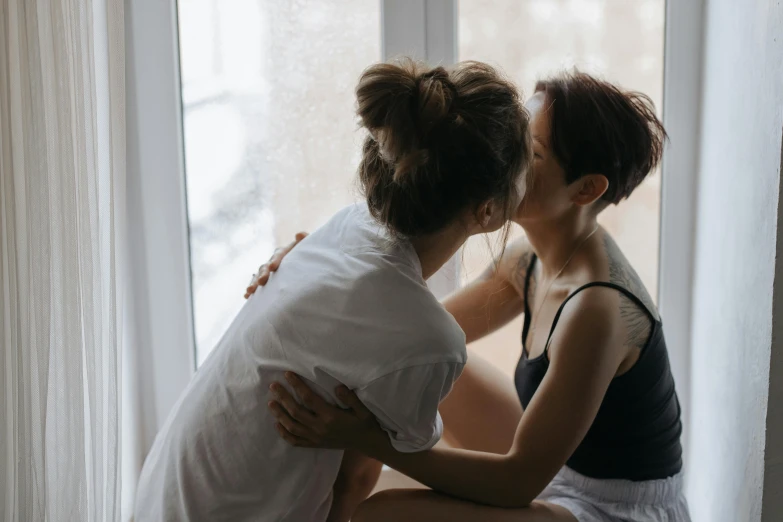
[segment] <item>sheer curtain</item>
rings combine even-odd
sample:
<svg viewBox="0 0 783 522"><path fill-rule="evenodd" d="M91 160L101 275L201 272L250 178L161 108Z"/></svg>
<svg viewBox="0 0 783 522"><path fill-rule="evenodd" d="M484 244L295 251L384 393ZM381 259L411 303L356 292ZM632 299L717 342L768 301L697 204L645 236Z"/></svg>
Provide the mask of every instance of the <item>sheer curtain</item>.
<svg viewBox="0 0 783 522"><path fill-rule="evenodd" d="M124 41L122 0L0 0L0 347L0 516L7 521L110 521L119 517L119 377L122 331L121 322L124 194Z"/></svg>

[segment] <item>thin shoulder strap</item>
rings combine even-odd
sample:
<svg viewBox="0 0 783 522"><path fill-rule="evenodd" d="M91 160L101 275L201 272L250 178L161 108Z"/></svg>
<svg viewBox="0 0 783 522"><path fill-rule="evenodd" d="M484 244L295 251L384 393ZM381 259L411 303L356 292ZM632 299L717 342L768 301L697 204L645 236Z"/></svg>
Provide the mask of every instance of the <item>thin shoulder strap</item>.
<svg viewBox="0 0 783 522"><path fill-rule="evenodd" d="M525 309L526 314L529 310L528 305L529 294L528 296L528 290L530 281L536 261L537 261L537 255L533 254L530 262L527 268L527 274L526 272L524 291Z"/></svg>
<svg viewBox="0 0 783 522"><path fill-rule="evenodd" d="M528 290L530 281L537 257L534 253L533 255L527 269L527 273L525 278L524 295L524 314L523 327L521 341L524 353L527 354L526 340L530 326L531 320L531 315L529 305L529 294Z"/></svg>
<svg viewBox="0 0 783 522"><path fill-rule="evenodd" d="M554 318L545 347L545 352L548 351L549 345L556 326L563 311L569 300L582 291L592 287L607 287L617 290L623 294L645 311L654 324L657 319L640 298L625 288L614 283L599 281L595 281L586 284L580 287L570 294L561 304Z"/></svg>

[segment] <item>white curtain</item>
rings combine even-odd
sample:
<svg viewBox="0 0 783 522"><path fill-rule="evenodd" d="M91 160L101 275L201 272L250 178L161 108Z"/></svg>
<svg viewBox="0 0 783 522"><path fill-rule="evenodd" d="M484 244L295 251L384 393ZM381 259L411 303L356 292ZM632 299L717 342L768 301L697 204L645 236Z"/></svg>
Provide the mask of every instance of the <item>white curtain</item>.
<svg viewBox="0 0 783 522"><path fill-rule="evenodd" d="M125 133L123 0L0 0L0 347L0 517L6 521L112 521L119 517L121 323L124 193Z"/></svg>

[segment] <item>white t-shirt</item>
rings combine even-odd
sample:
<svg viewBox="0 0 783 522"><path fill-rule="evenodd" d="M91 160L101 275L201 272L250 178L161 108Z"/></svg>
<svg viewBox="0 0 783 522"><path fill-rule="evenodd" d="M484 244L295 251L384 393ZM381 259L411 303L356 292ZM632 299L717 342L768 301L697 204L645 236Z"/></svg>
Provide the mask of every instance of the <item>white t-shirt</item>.
<svg viewBox="0 0 783 522"><path fill-rule="evenodd" d="M375 414L398 451L411 452L429 449L439 440L443 428L437 409L466 363L465 335L451 316L427 288L416 253L408 241L392 241L383 228L372 219L364 203L344 209L295 248L265 286L249 299L208 359L199 370L163 426L145 462L137 493L135 521L235 521L304 522L325 520L332 502L332 487L341 463L343 451L292 447L279 437L266 403L273 398L268 386L275 381L287 386L282 372L295 371L330 403L337 403L333 390L340 382L355 390L362 401Z"/></svg>

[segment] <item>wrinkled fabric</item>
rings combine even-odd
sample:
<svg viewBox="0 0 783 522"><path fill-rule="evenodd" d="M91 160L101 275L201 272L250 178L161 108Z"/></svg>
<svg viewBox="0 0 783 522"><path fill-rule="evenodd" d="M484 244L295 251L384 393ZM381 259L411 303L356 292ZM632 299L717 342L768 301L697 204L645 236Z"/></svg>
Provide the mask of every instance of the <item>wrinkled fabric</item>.
<svg viewBox="0 0 783 522"><path fill-rule="evenodd" d="M565 466L539 496L538 500L561 506L571 512L579 522L690 522L689 510L683 491L683 477L682 473L666 479L637 482L625 480L613 480L595 479L582 475Z"/></svg>
<svg viewBox="0 0 783 522"><path fill-rule="evenodd" d="M330 508L332 487L341 463L342 451L291 447L279 436L266 403L274 398L268 387L275 381L287 386L283 372L292 370L305 378L314 390L332 404L337 402L334 391L340 382L354 390L387 431L393 445L402 452L420 451L432 447L441 436L442 424L436 408L460 374L466 359L465 334L426 287L417 256L409 242L391 239L370 216L365 204L346 208L302 242L287 256L276 274L248 300L217 347L201 367L158 436L144 466L137 495L136 521L324 521Z"/></svg>

